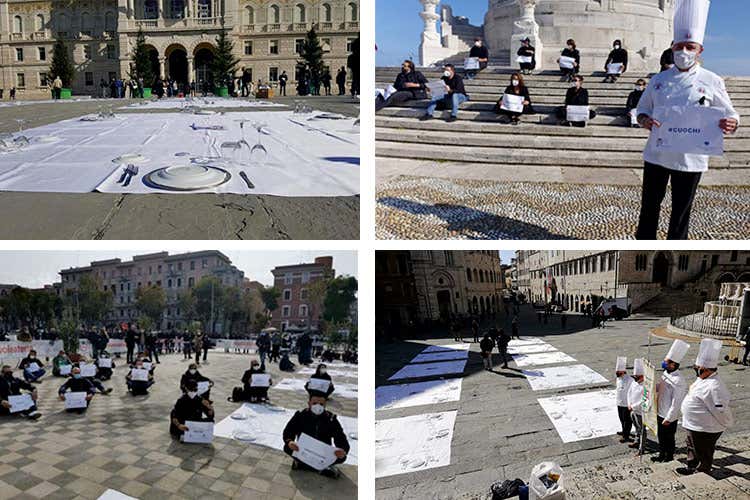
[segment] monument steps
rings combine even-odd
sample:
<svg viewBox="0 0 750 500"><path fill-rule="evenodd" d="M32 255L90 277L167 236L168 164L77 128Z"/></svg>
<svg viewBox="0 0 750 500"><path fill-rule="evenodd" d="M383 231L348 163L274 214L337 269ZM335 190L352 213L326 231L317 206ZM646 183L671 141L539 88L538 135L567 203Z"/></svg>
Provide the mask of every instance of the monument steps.
<svg viewBox="0 0 750 500"><path fill-rule="evenodd" d="M688 290L684 290L662 287L660 294L644 304L638 310L639 313L645 313L660 317L670 317L677 307L684 311L687 306L696 305L696 295L692 292Z"/></svg>

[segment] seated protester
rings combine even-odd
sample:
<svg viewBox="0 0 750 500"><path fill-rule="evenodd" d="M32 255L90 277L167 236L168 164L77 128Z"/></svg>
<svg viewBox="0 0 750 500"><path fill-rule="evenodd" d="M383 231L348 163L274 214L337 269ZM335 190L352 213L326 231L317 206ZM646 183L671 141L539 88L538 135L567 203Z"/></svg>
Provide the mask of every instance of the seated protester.
<svg viewBox="0 0 750 500"><path fill-rule="evenodd" d="M90 378L82 377L80 371L79 367L75 366L72 370L71 377L64 383L63 383L58 392L60 400L65 402L65 393L69 391L72 392L83 392L87 393L86 399L88 408L88 406L97 390L92 383ZM65 411L72 412L81 413L85 412L87 408L77 408L78 409L68 409Z"/></svg>
<svg viewBox="0 0 750 500"><path fill-rule="evenodd" d="M635 85L635 89L628 95L626 106L626 115L628 119L628 124L634 128L638 128L640 126L631 120L631 114L636 114L638 105L646 87L646 82L642 79L638 79Z"/></svg>
<svg viewBox="0 0 750 500"><path fill-rule="evenodd" d="M339 464L345 461L350 447L345 433L336 416L325 409L326 398L319 395L310 395L308 403L308 409L297 411L287 424L283 431L284 452L291 456L293 452L300 450L296 442L302 433L337 448L335 452L337 459L335 463ZM335 478L340 477L340 471L332 464L330 467L319 472L324 476ZM294 458L291 469L315 470Z"/></svg>
<svg viewBox="0 0 750 500"><path fill-rule="evenodd" d="M53 367L53 376L59 377L63 376L67 377L69 375L61 375L60 371L60 367L64 365L72 366L73 364L67 355L64 350L60 350L58 354L54 357L52 361Z"/></svg>
<svg viewBox="0 0 750 500"><path fill-rule="evenodd" d="M604 66L605 72L608 72L608 64L623 64L620 74L611 74L607 73L604 80L604 83L615 83L620 75L626 72L628 63L628 51L622 48L621 40L615 40L613 44L613 49L609 54Z"/></svg>
<svg viewBox="0 0 750 500"><path fill-rule="evenodd" d="M324 362L333 362L335 358L335 353L330 349L325 349L321 355L321 360Z"/></svg>
<svg viewBox="0 0 750 500"><path fill-rule="evenodd" d="M573 80L573 76L580 72L580 54L576 47L576 42L572 39L567 39L567 47L561 52L561 56L569 57L575 59L574 66L573 68L566 68L560 67L560 70L564 77L563 79L567 78L569 82ZM558 57L557 61L559 65L560 60Z"/></svg>
<svg viewBox="0 0 750 500"><path fill-rule="evenodd" d="M346 363L351 363L356 364L358 360L357 359L357 353L348 349L342 354L342 361Z"/></svg>
<svg viewBox="0 0 750 500"><path fill-rule="evenodd" d="M308 388L310 382L305 383L305 388L310 396L315 395L323 395L327 400L335 389L330 375L327 372L327 368L325 364L320 364L313 375L311 375L311 379L317 379L329 381L328 388L324 393L319 391Z"/></svg>
<svg viewBox="0 0 750 500"><path fill-rule="evenodd" d="M433 118L433 115L439 101L443 101L446 108L450 107L451 114L447 121L452 122L456 120L459 107L461 103L470 100L465 90L462 77L455 72L455 66L447 63L444 67L444 71L442 79L446 88L446 93L444 97L431 97L431 101L427 108L426 114L420 120L428 120Z"/></svg>
<svg viewBox="0 0 750 500"><path fill-rule="evenodd" d="M196 389L198 382L209 382L209 390L200 396L210 401L210 389L214 384L210 379L204 376L199 372L195 363L191 363L189 366L187 371L182 375L180 383L180 388L183 392L187 392L187 382L192 380L196 382Z"/></svg>
<svg viewBox="0 0 750 500"><path fill-rule="evenodd" d="M475 38L474 43L469 52L469 58L477 58L479 63L479 70L474 69L465 71L465 75L467 79L473 79L478 71L485 69L487 67L489 59L489 52L487 47L483 45L481 38Z"/></svg>
<svg viewBox="0 0 750 500"><path fill-rule="evenodd" d="M252 360L250 369L243 374L242 380L245 396L249 402L265 402L269 401L268 392L269 387L252 387L251 384L252 374L265 374L265 371L257 360Z"/></svg>
<svg viewBox="0 0 750 500"><path fill-rule="evenodd" d="M31 396L34 403L36 403L38 395L36 388L32 386L29 382L14 377L12 368L8 365L2 365L2 373L0 377L0 416L6 416L11 415L11 406L9 400L9 396L15 396L22 395L22 390L27 391ZM41 417L41 413L37 412L36 404L28 409L17 413L20 415L35 420Z"/></svg>
<svg viewBox="0 0 750 500"><path fill-rule="evenodd" d="M530 40L527 36L527 38L521 40L521 46L517 52L517 56L522 57L532 57L531 62L520 62L519 65L521 73L529 75L532 74L532 70L535 69L536 64L535 55L535 48L530 44Z"/></svg>
<svg viewBox="0 0 750 500"><path fill-rule="evenodd" d="M291 372L295 372L295 366L293 362L289 358L289 352L284 352L279 362L279 369L282 371Z"/></svg>
<svg viewBox="0 0 750 500"><path fill-rule="evenodd" d="M95 389L99 391L101 394L108 395L112 392L113 388L105 388L102 383L100 379L101 375L100 374L100 368L99 370L98 365L95 361L94 364L97 368L97 370L94 376L86 377L82 377L87 380L93 385ZM80 367L78 363L73 367Z"/></svg>
<svg viewBox="0 0 750 500"><path fill-rule="evenodd" d="M582 87L583 81L583 77L580 75L573 76L574 86L568 89L566 94L565 105L557 108L556 113L561 125L571 125L581 127L585 127L586 122L567 122L567 106L588 106L589 102L588 94L587 90ZM591 120L596 116L595 110L590 110L589 114Z"/></svg>
<svg viewBox="0 0 750 500"><path fill-rule="evenodd" d="M43 368L43 364L39 358L38 360L36 351L32 349L29 351L29 355L20 361L18 368L23 370L23 375L26 381L32 383L38 383L42 377L46 372Z"/></svg>
<svg viewBox="0 0 750 500"><path fill-rule="evenodd" d="M188 428L185 424L186 421L214 422L214 412L211 402L206 398L198 395L197 380L190 379L185 382L184 388L186 392L176 401L175 405L170 414L170 427L169 432L174 437L180 439Z"/></svg>
<svg viewBox="0 0 750 500"><path fill-rule="evenodd" d="M148 389L154 384L153 372L148 372L148 380L145 381L141 380L132 380L132 373L134 369L144 369L143 363L143 359L137 359L135 363L131 367L126 377L126 381L128 388L132 395L143 395L148 393Z"/></svg>
<svg viewBox="0 0 750 500"><path fill-rule="evenodd" d="M504 109L501 108L502 102L502 98L496 103L495 110L496 113L504 116L507 124L509 122L515 125L519 124L519 117L523 114L533 114L534 110L531 105L531 101L528 89L525 85L522 75L518 73L511 74L511 84L505 88L504 93L524 97L523 104L523 113L515 112Z"/></svg>
<svg viewBox="0 0 750 500"><path fill-rule="evenodd" d="M115 362L109 355L106 351L101 351L99 357L95 361L97 368L97 378L102 381L105 381L111 379L115 366ZM103 366L102 365L101 359L110 360L111 367Z"/></svg>
<svg viewBox="0 0 750 500"><path fill-rule="evenodd" d="M376 112L385 107L411 100L425 99L427 96L425 92L427 81L421 72L416 71L414 63L410 60L405 60L402 64L402 70L397 76L393 85L396 91L386 98L379 96L376 99Z"/></svg>

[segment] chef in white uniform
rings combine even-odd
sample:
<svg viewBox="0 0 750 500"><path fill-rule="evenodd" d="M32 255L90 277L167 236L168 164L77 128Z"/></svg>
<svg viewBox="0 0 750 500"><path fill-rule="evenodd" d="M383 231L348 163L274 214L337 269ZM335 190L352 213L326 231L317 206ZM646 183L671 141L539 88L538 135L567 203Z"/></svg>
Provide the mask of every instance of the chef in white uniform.
<svg viewBox="0 0 750 500"><path fill-rule="evenodd" d="M651 460L657 462L669 462L674 459L675 443L675 436L682 402L687 392L687 384L679 372L680 364L689 349L689 344L677 338L673 343L662 364L664 371L657 386L657 411L659 452L658 456L652 456Z"/></svg>
<svg viewBox="0 0 750 500"><path fill-rule="evenodd" d="M676 469L679 474L688 475L698 472L710 473L716 444L723 432L733 424L733 418L730 406L731 395L717 373L717 367L723 342L715 339L702 339L694 368L698 377L692 385L682 403L682 425L687 433L686 443L687 449L687 466Z"/></svg>
<svg viewBox="0 0 750 500"><path fill-rule="evenodd" d="M618 356L616 362L616 400L618 415L621 424L622 430L616 433L621 436L620 441L622 443L634 441L630 435L633 423L628 405L628 395L630 387L633 383L633 379L627 375L627 370L626 365L627 361L627 357Z"/></svg>
<svg viewBox="0 0 750 500"><path fill-rule="evenodd" d="M635 358L632 377L633 380L628 391L628 407L631 412L632 420L636 430L636 439L634 443L627 445L631 448L637 448L639 455L643 453L646 437L646 429L643 420L643 413L642 406L644 373L643 362L641 358Z"/></svg>
<svg viewBox="0 0 750 500"><path fill-rule="evenodd" d="M723 110L724 117L716 125L726 134L733 134L739 126L739 115L733 107L722 78L701 66L697 59L703 51L703 44L710 0L678 0L675 12L673 50L675 65L671 68L653 76L639 103L637 111L639 124L650 131L662 124L653 118L655 110L665 107L709 106ZM636 239L656 240L660 209L670 180L672 188L672 208L667 239L687 239L693 201L702 173L708 170L708 155L660 151L657 147L657 140L652 132L644 151L644 168L642 192L642 202Z"/></svg>

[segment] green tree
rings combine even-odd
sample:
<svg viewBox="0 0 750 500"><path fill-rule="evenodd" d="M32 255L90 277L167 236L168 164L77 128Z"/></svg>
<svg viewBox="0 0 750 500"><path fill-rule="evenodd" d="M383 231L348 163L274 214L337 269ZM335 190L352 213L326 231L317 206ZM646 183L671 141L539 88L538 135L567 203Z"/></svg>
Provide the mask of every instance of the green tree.
<svg viewBox="0 0 750 500"><path fill-rule="evenodd" d="M327 321L334 322L343 322L349 320L351 304L355 301L358 288L358 284L356 278L349 276L340 276L331 280L328 284L327 291L324 302L324 311L323 316Z"/></svg>
<svg viewBox="0 0 750 500"><path fill-rule="evenodd" d="M53 48L51 65L49 70L50 78L54 80L58 75L62 81L63 87L67 88L71 86L75 73L75 69L68 50L64 43L61 39L57 39Z"/></svg>
<svg viewBox="0 0 750 500"><path fill-rule="evenodd" d="M153 72L150 51L146 44L145 35L140 27L135 40L135 46L132 53L132 65L130 73L131 79L135 79L142 78L145 87L150 87L155 79Z"/></svg>
<svg viewBox="0 0 750 500"><path fill-rule="evenodd" d="M179 293L177 297L177 305L181 312L183 318L188 321L192 321L196 316L196 300L192 288Z"/></svg>
<svg viewBox="0 0 750 500"><path fill-rule="evenodd" d="M196 316L206 327L206 331L213 333L218 311L222 308L225 290L220 280L214 276L205 276L196 285L193 292L196 302L195 310ZM212 302L213 304L213 319L212 316Z"/></svg>
<svg viewBox="0 0 750 500"><path fill-rule="evenodd" d="M239 60L233 53L233 43L229 38L226 30L223 26L216 39L216 48L212 65L212 71L216 86L226 86L228 82L232 79L236 71Z"/></svg>
<svg viewBox="0 0 750 500"><path fill-rule="evenodd" d="M82 323L87 326L94 324L101 323L104 319L107 313L112 309L113 303L113 298L112 293L108 290L103 290L99 281L90 275L84 275L81 279L77 290L72 291L67 298L67 304L75 312Z"/></svg>
<svg viewBox="0 0 750 500"><path fill-rule="evenodd" d="M325 70L325 65L323 59L323 49L315 29L314 28L307 32L306 37L303 42L300 53L301 60L298 64L307 68L310 78L319 80Z"/></svg>
<svg viewBox="0 0 750 500"><path fill-rule="evenodd" d="M279 308L278 300L281 296L281 292L277 289L272 286L270 287L265 287L260 291L261 297L266 309L270 312L274 311Z"/></svg>
<svg viewBox="0 0 750 500"><path fill-rule="evenodd" d="M135 307L141 314L151 319L152 326L160 327L166 305L166 294L163 288L155 285L150 287L139 287L136 291L136 300Z"/></svg>
<svg viewBox="0 0 750 500"><path fill-rule="evenodd" d="M71 318L65 318L60 324L58 333L63 343L63 348L67 354L77 354L80 342L80 331L75 321Z"/></svg>

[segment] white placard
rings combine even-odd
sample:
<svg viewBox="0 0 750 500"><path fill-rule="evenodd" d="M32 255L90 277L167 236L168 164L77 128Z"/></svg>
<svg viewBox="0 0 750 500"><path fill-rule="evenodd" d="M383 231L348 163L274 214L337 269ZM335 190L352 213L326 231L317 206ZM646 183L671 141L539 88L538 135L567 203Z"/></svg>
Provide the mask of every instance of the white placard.
<svg viewBox="0 0 750 500"><path fill-rule="evenodd" d="M37 362L32 362L26 367L26 371L30 373L32 373L38 371L40 368L39 364L35 363Z"/></svg>
<svg viewBox="0 0 750 500"><path fill-rule="evenodd" d="M719 127L719 121L726 117L723 109L697 106L674 106L655 108L653 118L661 123L661 127L653 127L648 145L658 152L666 152L688 154L696 154L714 156L722 156L724 152L724 136L722 131Z"/></svg>
<svg viewBox="0 0 750 500"><path fill-rule="evenodd" d="M607 65L607 74L610 75L618 75L622 73L624 67L624 63L611 63Z"/></svg>
<svg viewBox="0 0 750 500"><path fill-rule="evenodd" d="M630 118L631 125L636 126L634 125L639 125L638 121L637 120L637 109L631 109L628 113L628 114Z"/></svg>
<svg viewBox="0 0 750 500"><path fill-rule="evenodd" d="M10 413L15 413L26 410L34 406L34 402L30 394L23 394L21 395L12 395L8 396L8 402L11 404Z"/></svg>
<svg viewBox="0 0 750 500"><path fill-rule="evenodd" d="M572 122L588 122L590 118L589 106L578 106L568 105L566 108L566 117L567 121Z"/></svg>
<svg viewBox="0 0 750 500"><path fill-rule="evenodd" d="M551 352L547 352L524 354L513 354L512 356L514 361L518 367L533 366L573 362L577 361L574 358L560 351L553 351Z"/></svg>
<svg viewBox="0 0 750 500"><path fill-rule="evenodd" d="M470 58L465 58L464 63L464 69L467 70L473 70L478 69L480 68L479 59L480 58L474 57L468 57Z"/></svg>
<svg viewBox="0 0 750 500"><path fill-rule="evenodd" d="M443 98L446 94L446 86L444 80L436 80L438 81L428 82L426 86L430 90L430 94L433 99L438 99Z"/></svg>
<svg viewBox="0 0 750 500"><path fill-rule="evenodd" d="M316 439L304 433L302 433L296 442L300 450L292 452L292 456L313 468L320 471L332 465L337 459L335 455L336 448L330 445Z"/></svg>
<svg viewBox="0 0 750 500"><path fill-rule="evenodd" d="M212 422L207 422L187 421L183 424L187 426L188 430L184 432L182 441L185 443L199 443L206 444L211 443L213 439L214 423Z"/></svg>
<svg viewBox="0 0 750 500"><path fill-rule="evenodd" d="M98 363L100 368L111 368L112 366L112 359L110 358L99 358Z"/></svg>
<svg viewBox="0 0 750 500"><path fill-rule="evenodd" d="M81 377L96 377L96 367L94 364L86 363L79 364L80 371Z"/></svg>
<svg viewBox="0 0 750 500"><path fill-rule="evenodd" d="M423 350L422 353L442 352L459 350L463 350L468 351L472 345L469 343L462 343L460 344L434 345L430 345Z"/></svg>
<svg viewBox="0 0 750 500"><path fill-rule="evenodd" d="M131 370L131 380L134 381L148 381L149 377L149 373L148 370L144 369L135 369L135 368Z"/></svg>
<svg viewBox="0 0 750 500"><path fill-rule="evenodd" d="M270 374L255 373L251 375L251 382L250 387L270 387L271 383L271 378Z"/></svg>
<svg viewBox="0 0 750 500"><path fill-rule="evenodd" d="M210 382L208 381L201 381L197 383L197 391L199 395L203 395L204 394L209 390L210 386Z"/></svg>
<svg viewBox="0 0 750 500"><path fill-rule="evenodd" d="M388 100L387 99L396 92L397 92L397 89L392 85L390 85L385 89L384 94L384 99Z"/></svg>
<svg viewBox="0 0 750 500"><path fill-rule="evenodd" d="M60 365L59 370L60 375L70 375L72 370L72 365L70 364L62 364L64 365Z"/></svg>
<svg viewBox="0 0 750 500"><path fill-rule="evenodd" d="M143 368L150 371L152 368L153 367L153 363L151 362L143 362Z"/></svg>
<svg viewBox="0 0 750 500"><path fill-rule="evenodd" d="M523 63L528 64L532 63L532 56L518 56L517 58L517 62L520 63L525 64Z"/></svg>
<svg viewBox="0 0 750 500"><path fill-rule="evenodd" d="M86 392L66 392L65 395L65 409L72 409L87 408L87 403L86 398L87 394Z"/></svg>
<svg viewBox="0 0 750 500"><path fill-rule="evenodd" d="M559 63L560 68L573 69L575 66L575 58L570 57L566 56L560 56Z"/></svg>
<svg viewBox="0 0 750 500"><path fill-rule="evenodd" d="M512 112L521 113L523 112L523 106L524 96L504 93L501 104L501 109L507 110Z"/></svg>
<svg viewBox="0 0 750 500"><path fill-rule="evenodd" d="M331 382L328 380L316 378L311 378L308 382L308 390L318 391L324 393L328 391Z"/></svg>
<svg viewBox="0 0 750 500"><path fill-rule="evenodd" d="M546 352L552 352L557 350L554 346L545 343L536 344L516 345L510 344L508 348L508 354L526 354Z"/></svg>

